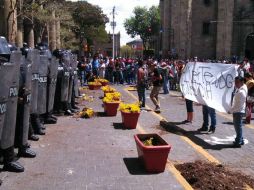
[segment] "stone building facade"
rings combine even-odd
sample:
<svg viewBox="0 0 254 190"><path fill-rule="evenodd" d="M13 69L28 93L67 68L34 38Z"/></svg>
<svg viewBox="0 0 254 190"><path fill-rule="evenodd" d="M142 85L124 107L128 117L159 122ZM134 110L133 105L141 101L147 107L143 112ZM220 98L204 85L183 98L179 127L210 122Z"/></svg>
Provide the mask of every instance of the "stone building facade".
<svg viewBox="0 0 254 190"><path fill-rule="evenodd" d="M162 42L161 49L164 58L172 54L177 54L180 58L185 59L196 56L202 59L222 59L229 58L235 55L241 58L246 56L250 59L254 59L254 0L160 0L160 4L162 28Z"/></svg>

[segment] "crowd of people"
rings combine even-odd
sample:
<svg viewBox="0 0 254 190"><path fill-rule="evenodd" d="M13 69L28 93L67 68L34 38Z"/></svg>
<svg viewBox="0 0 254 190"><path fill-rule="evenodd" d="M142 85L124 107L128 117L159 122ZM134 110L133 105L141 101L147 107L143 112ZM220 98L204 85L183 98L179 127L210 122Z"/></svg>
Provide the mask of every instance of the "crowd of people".
<svg viewBox="0 0 254 190"><path fill-rule="evenodd" d="M116 58L113 62L113 59L109 57L104 57L99 54L91 58L82 57L79 61L78 67L79 69L79 75L81 80L81 84L84 85L94 76L107 79L113 84L137 84L137 72L139 68L139 59L123 58ZM183 62L175 60L165 60L157 61L153 59L148 59L143 61L143 66L147 74L147 82L149 79L149 74L152 70L151 69L156 65L163 69L163 76L169 83L165 89L165 93L168 94L170 89L175 90L177 89L177 85L179 81L181 72L183 67Z"/></svg>
<svg viewBox="0 0 254 190"><path fill-rule="evenodd" d="M151 87L150 98L155 107L154 111L160 114L160 107L159 94L162 89L164 94L169 94L169 90L180 90L179 83L180 77L187 62L202 62L218 64L238 64L238 74L235 80L235 88L232 100L232 106L228 113L233 113L233 120L236 133L236 138L233 144L234 147L241 147L244 143L242 134L243 119L245 115L245 123L249 124L251 120L251 115L254 102L254 88L253 69L253 65L246 59L240 62L234 58L231 60L218 61L208 60L198 60L196 56L193 59L185 61L179 60L170 60L166 59L158 61L153 59L141 60L121 58L117 58L114 62L111 58L103 58L98 55L91 60L85 59L79 62L80 77L83 85L87 82L91 76L94 76L108 79L112 84L136 84L138 96L141 108L145 108L146 102L145 91ZM216 114L216 110L206 105L202 105L203 121L202 127L197 130L200 132L214 133L217 125ZM193 102L185 98L187 111L187 119L182 123L192 123L194 116ZM210 118L211 122L209 125L209 119Z"/></svg>

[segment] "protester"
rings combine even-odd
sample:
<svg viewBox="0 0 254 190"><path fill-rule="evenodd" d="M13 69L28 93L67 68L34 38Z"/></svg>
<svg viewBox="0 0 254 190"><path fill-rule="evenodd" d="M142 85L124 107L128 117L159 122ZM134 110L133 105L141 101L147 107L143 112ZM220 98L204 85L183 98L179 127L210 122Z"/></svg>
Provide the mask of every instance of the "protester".
<svg viewBox="0 0 254 190"><path fill-rule="evenodd" d="M187 119L182 123L192 123L193 119L193 111L194 113L193 106L193 101L190 100L185 98L187 113Z"/></svg>
<svg viewBox="0 0 254 190"><path fill-rule="evenodd" d="M144 107L145 107L145 98L146 100L145 93L145 72L143 68L143 61L141 60L139 60L138 65L139 67L137 75L137 89L139 101L141 105L139 106Z"/></svg>
<svg viewBox="0 0 254 190"><path fill-rule="evenodd" d="M86 75L85 66L86 66L85 63L86 61L84 57L81 57L81 59L78 63L79 76L82 87L83 86L85 82Z"/></svg>
<svg viewBox="0 0 254 190"><path fill-rule="evenodd" d="M169 94L169 66L166 64L168 63L162 62L161 67L162 72L160 73L162 73L163 81L163 90L164 94Z"/></svg>
<svg viewBox="0 0 254 190"><path fill-rule="evenodd" d="M233 142L233 147L240 148L242 144L243 145L244 145L243 134L242 136L243 117L245 112L246 104L247 91L248 91L247 87L244 83L244 78L240 77L236 77L235 80L235 86L237 89L235 95L233 99L233 104L230 110L229 109L229 113L233 113L233 120L234 126L236 133L236 137L234 143Z"/></svg>
<svg viewBox="0 0 254 190"><path fill-rule="evenodd" d="M105 78L105 73L106 65L104 60L101 60L99 68L99 78Z"/></svg>
<svg viewBox="0 0 254 190"><path fill-rule="evenodd" d="M158 67L155 67L153 71L152 77L153 87L151 91L150 97L155 106L155 112L160 112L160 107L159 98L158 96L163 84L163 79L161 73L159 71Z"/></svg>
<svg viewBox="0 0 254 190"><path fill-rule="evenodd" d="M92 62L92 69L93 75L94 75L98 77L99 75L99 70L98 72L99 67L99 63L98 56L95 55Z"/></svg>
<svg viewBox="0 0 254 190"><path fill-rule="evenodd" d="M210 107L206 105L204 105L202 106L203 118L203 124L201 128L197 130L200 132L207 132L207 131L210 133L214 133L216 128L216 114L215 109ZM209 131L208 131L209 121L209 117L210 115L211 123L210 127Z"/></svg>
<svg viewBox="0 0 254 190"><path fill-rule="evenodd" d="M246 105L246 124L250 124L251 120L252 109L254 101L254 84L253 75L252 77L251 73L247 73L245 74L246 84L248 89L248 93Z"/></svg>

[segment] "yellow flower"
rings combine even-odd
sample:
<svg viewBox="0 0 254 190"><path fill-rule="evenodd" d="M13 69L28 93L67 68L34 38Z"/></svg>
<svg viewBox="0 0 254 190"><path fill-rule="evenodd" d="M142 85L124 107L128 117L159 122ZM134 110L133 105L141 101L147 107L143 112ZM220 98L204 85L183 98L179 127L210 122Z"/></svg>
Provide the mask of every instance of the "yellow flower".
<svg viewBox="0 0 254 190"><path fill-rule="evenodd" d="M117 92L116 91L116 89L111 87L107 85L108 86L105 86L101 88L104 92L105 93Z"/></svg>
<svg viewBox="0 0 254 190"><path fill-rule="evenodd" d="M153 146L153 137L152 137L148 139L144 141L143 140L143 144L146 146Z"/></svg>
<svg viewBox="0 0 254 190"><path fill-rule="evenodd" d="M129 104L127 104L121 103L119 109L120 111L130 113L139 113L140 111L139 103Z"/></svg>
<svg viewBox="0 0 254 190"><path fill-rule="evenodd" d="M108 83L109 81L105 79L95 79L96 82L104 83Z"/></svg>
<svg viewBox="0 0 254 190"><path fill-rule="evenodd" d="M89 108L83 108L83 109L80 113L79 111L79 115L78 113L79 117L84 118L92 118L90 117L94 116L94 112L93 109Z"/></svg>
<svg viewBox="0 0 254 190"><path fill-rule="evenodd" d="M92 96L88 96L85 94L83 94L82 97L83 100L86 101L92 102L93 101L93 97Z"/></svg>
<svg viewBox="0 0 254 190"><path fill-rule="evenodd" d="M88 85L100 86L103 85L99 82L88 82Z"/></svg>
<svg viewBox="0 0 254 190"><path fill-rule="evenodd" d="M106 95L103 99L103 102L107 103L112 102L116 102L120 101L121 94L119 92L115 92L113 93L106 93Z"/></svg>

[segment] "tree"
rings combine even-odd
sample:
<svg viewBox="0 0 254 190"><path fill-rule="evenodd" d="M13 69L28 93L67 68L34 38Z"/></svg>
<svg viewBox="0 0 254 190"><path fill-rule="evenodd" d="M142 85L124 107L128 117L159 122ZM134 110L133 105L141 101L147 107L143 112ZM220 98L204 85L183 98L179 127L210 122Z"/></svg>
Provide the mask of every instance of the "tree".
<svg viewBox="0 0 254 190"><path fill-rule="evenodd" d="M157 6L152 6L152 7L148 9L145 7L141 7L137 6L139 7L135 7L133 12L134 16L129 18L125 20L124 25L128 35L129 34L133 38L136 36L140 36L140 37L143 41L144 48L146 51L147 47L147 44L152 36L159 34L160 26L160 16L159 7Z"/></svg>
<svg viewBox="0 0 254 190"><path fill-rule="evenodd" d="M4 1L0 1L1 17L3 18L0 18L1 24L1 31L2 35L6 36L7 40L11 43L15 43L16 39L17 31L17 1L15 0L2 0Z"/></svg>
<svg viewBox="0 0 254 190"><path fill-rule="evenodd" d="M107 40L107 34L105 30L105 25L108 21L107 15L103 14L102 9L98 6L93 5L85 1L80 1L73 4L75 4L74 10L73 8L72 13L72 17L75 24L72 28L72 29L75 33L78 39L79 37L80 39L80 44L82 47L82 42L85 38L88 42L92 42L96 40L98 42L102 42ZM88 45L92 45L91 43Z"/></svg>
<svg viewBox="0 0 254 190"><path fill-rule="evenodd" d="M97 42L105 42L109 39L105 27L105 23L108 22L108 18L103 13L100 7L92 5L85 1L73 2L62 0L0 0L0 34L6 36L9 41L14 43L16 38L18 46L22 47L23 38L33 48L35 43L44 42L49 43L50 49L60 48L60 44L65 48L72 48L76 49L77 45L83 46L80 42L87 41L92 42L96 39Z"/></svg>
<svg viewBox="0 0 254 190"><path fill-rule="evenodd" d="M120 54L121 52L121 57L127 57L125 58L133 57L134 53L134 51L130 46L126 45L122 46L121 45Z"/></svg>

